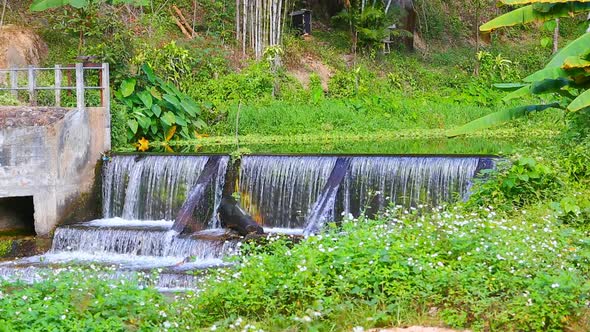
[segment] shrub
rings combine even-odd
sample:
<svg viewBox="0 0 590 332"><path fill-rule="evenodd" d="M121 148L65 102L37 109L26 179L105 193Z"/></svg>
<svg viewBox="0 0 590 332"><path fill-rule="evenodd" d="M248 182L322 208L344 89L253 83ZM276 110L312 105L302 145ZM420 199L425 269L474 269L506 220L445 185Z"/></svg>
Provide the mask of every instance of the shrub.
<svg viewBox="0 0 590 332"><path fill-rule="evenodd" d="M127 123L127 139L148 138L154 140L167 141L177 134L186 139L194 137L196 130L205 127L206 123L200 118L201 111L200 106L170 83L164 81L156 76L148 64L142 66L142 73L138 76L126 79L122 83L120 89L115 92L115 96L126 106L129 119Z"/></svg>

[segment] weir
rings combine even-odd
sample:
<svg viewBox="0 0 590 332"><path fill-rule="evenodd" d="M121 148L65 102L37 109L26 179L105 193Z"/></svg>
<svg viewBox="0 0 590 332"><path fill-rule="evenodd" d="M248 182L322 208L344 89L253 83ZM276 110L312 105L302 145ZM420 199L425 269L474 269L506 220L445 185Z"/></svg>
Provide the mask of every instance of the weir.
<svg viewBox="0 0 590 332"><path fill-rule="evenodd" d="M223 257L237 251L239 236L222 228L231 227L242 234L268 232L311 235L320 231L325 223L339 220L343 214L359 215L369 207L380 210L390 203L407 207L422 205L434 206L467 197L470 183L481 169L494 167L494 159L486 157L426 156L243 156L238 170L227 156L145 156L122 155L105 162L102 173L103 219L61 226L55 230L52 248L46 254L0 264L0 276L33 281L40 279L39 272L63 264L96 264L117 265L119 272L104 276L116 278L136 276L138 272L159 268L165 269L159 279L151 283L161 288L197 287L198 280L190 274L191 270L224 265ZM240 198L222 197L225 188L231 187ZM240 174L237 183L226 179L227 174Z"/></svg>

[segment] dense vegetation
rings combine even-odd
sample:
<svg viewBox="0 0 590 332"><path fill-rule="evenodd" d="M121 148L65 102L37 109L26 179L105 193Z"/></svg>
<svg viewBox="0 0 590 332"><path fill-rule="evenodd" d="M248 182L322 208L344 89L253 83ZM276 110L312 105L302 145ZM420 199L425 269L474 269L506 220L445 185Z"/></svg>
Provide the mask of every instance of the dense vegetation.
<svg viewBox="0 0 590 332"><path fill-rule="evenodd" d="M590 251L590 110L563 111L586 89L588 74L561 68L563 61L548 69L564 69L543 86L540 103L558 102L560 108L527 115L492 133L475 133L476 137L515 140L506 156L508 160L475 184L469 200L448 206L403 210L393 206L372 221L362 217L331 225L323 234L294 244L289 239L270 237L264 242L244 242L235 266L210 272L198 292L169 297L143 286L143 281L104 281L96 267L67 268L34 285L0 283L0 330L152 330L345 330L416 324L468 328L479 331L589 331ZM116 149L132 149L137 138L148 137L152 147L193 151L206 144L235 143L236 130L243 143L266 144L280 142L299 152L315 152L313 145L344 144L346 153L372 153L382 139L419 138L443 141L447 130L486 115L540 102L528 85L518 100L503 101L505 94L492 85L518 82L550 63L551 52L545 39L553 34L552 26L514 27L493 36L490 45L476 39L478 25L507 10L494 8L491 1L414 1L419 14L418 31L424 43L415 54L400 49L383 55L374 36L353 44L349 29L332 27L330 16L347 14L357 30L368 29L359 12L338 13L329 2L314 4L326 18L308 41L288 34L281 50L283 66L276 68L274 60L249 61L233 43L234 1L199 1L198 15L211 18L196 23L197 36L190 40L181 38L161 1L142 7L97 1L79 12L68 6L38 15L48 23L40 29L51 46L47 62L69 62L77 53L96 54L115 65L113 82L118 99L113 108L113 140ZM578 38L587 27L583 16L561 20L562 45ZM575 55L582 69L587 68L588 52ZM189 13L193 5L179 1L176 6ZM404 144L421 153L424 143ZM394 17L378 18L383 24ZM88 24L76 25L83 18Z"/></svg>

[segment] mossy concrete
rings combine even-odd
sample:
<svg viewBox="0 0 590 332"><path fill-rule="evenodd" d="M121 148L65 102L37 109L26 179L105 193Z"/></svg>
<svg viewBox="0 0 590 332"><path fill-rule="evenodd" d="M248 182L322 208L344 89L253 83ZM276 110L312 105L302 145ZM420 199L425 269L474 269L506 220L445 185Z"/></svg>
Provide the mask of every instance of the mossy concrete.
<svg viewBox="0 0 590 332"><path fill-rule="evenodd" d="M9 259L43 254L49 250L52 242L50 238L42 237L5 236L0 236L0 260L5 259Z"/></svg>

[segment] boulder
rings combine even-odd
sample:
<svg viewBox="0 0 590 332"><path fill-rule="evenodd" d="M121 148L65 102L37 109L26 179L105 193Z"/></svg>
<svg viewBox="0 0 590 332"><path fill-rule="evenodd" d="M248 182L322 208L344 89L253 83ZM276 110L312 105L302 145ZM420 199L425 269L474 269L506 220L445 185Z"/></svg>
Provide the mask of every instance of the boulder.
<svg viewBox="0 0 590 332"><path fill-rule="evenodd" d="M26 67L30 65L38 66L47 53L47 47L42 38L30 29L13 25L0 26L0 69L15 67ZM0 75L0 83L8 82L6 75Z"/></svg>

